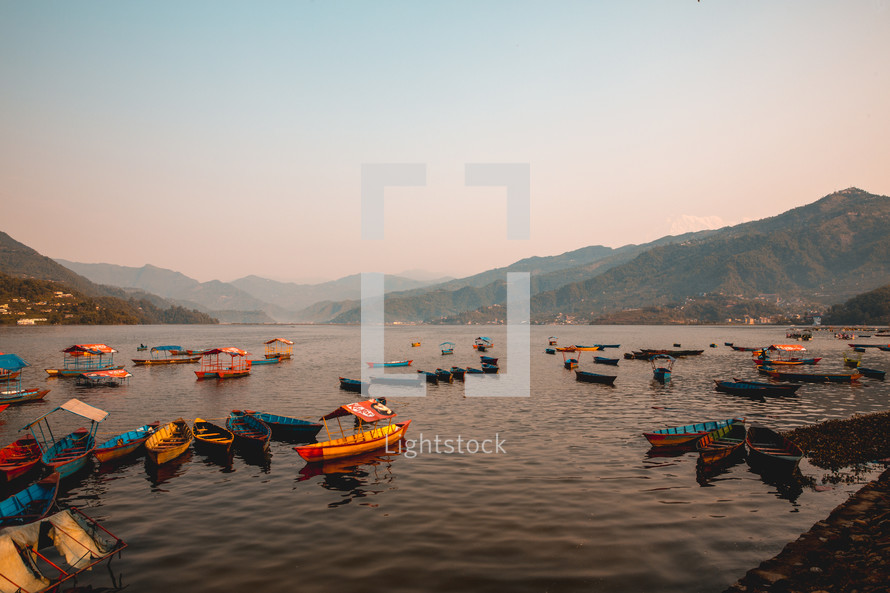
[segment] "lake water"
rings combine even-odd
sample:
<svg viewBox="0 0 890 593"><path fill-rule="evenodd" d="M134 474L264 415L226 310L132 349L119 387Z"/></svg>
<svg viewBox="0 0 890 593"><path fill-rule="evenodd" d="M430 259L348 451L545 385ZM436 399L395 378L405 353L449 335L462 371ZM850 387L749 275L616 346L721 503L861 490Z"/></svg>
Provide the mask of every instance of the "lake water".
<svg viewBox="0 0 890 593"><path fill-rule="evenodd" d="M246 459L236 454L230 466L193 452L157 471L138 458L115 466L96 466L65 484L60 503L79 507L129 544L120 559L81 578L80 583L110 588L113 578L131 591L398 592L719 592L824 517L862 483L822 486L826 472L802 461L803 486L768 485L743 462L707 478L696 474L697 455L651 456L643 431L704 420L743 416L779 429L888 408L888 385L864 378L859 385L803 385L798 396L758 402L715 392L713 378L756 377L749 354L730 350L723 342L754 346L787 342L784 328L714 327L536 327L531 327L531 396L526 398L465 397L462 383L430 385L426 397L386 397L401 419L412 419L408 438L440 439L440 453L378 455L317 467L308 466L288 443L274 442L269 460ZM0 445L19 437L18 428L73 397L110 412L99 438L152 421L202 417L222 422L230 409L255 409L313 420L358 397L339 389L338 376L361 377L359 327L293 326L129 326L1 328L0 351L17 353L33 365L24 372L24 385L53 389L44 402L12 406L0 415ZM136 345L238 346L262 358L264 341L280 335L296 342L294 360L254 368L250 377L226 381L195 381L195 365L135 368ZM509 371L504 327L387 327L386 360L413 358L412 370L480 364L472 340L481 333L495 339L491 354ZM618 343L611 357L642 347L706 349L702 356L677 360L669 385L654 383L649 362L622 359L617 368L592 364L590 353L582 355L581 368L618 376L614 388L577 382L558 356L544 354L548 336L556 334L561 344ZM112 345L133 376L128 387L87 390L66 379L49 379L42 369L61 366L63 347L95 341ZM818 367L840 371L846 342L824 334L805 344L812 355L825 357ZM444 439L498 440L500 452L445 455ZM864 365L887 370L890 353L868 350ZM437 345L445 340L457 343L454 356L442 356ZM58 423L75 421L60 411Z"/></svg>

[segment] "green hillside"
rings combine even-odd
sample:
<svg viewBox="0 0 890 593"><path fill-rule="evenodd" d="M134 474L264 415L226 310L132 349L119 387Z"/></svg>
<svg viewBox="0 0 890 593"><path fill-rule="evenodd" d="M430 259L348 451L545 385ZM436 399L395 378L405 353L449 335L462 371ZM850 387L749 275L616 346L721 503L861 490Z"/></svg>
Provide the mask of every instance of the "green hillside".
<svg viewBox="0 0 890 593"><path fill-rule="evenodd" d="M886 285L876 289L856 296L842 304L832 305L823 317L823 323L831 325L890 325L890 285Z"/></svg>

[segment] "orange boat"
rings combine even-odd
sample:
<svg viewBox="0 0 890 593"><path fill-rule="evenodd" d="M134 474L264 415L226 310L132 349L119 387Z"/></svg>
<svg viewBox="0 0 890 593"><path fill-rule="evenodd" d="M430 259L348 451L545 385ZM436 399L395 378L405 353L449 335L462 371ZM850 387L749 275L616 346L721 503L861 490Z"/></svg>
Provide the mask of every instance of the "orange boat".
<svg viewBox="0 0 890 593"><path fill-rule="evenodd" d="M384 448L389 449L402 439L411 421L396 423L391 422L397 414L379 400L372 399L343 405L321 418L330 440L312 444L293 447L302 458L310 462L318 462L332 459L352 456ZM346 436L339 417L351 415L358 419L357 433ZM342 437L332 439L327 420L336 418ZM374 424L385 420L390 423L366 429L366 424Z"/></svg>
<svg viewBox="0 0 890 593"><path fill-rule="evenodd" d="M278 337L265 342L265 359L277 358L283 360L292 358L294 341Z"/></svg>
<svg viewBox="0 0 890 593"><path fill-rule="evenodd" d="M246 357L249 353L238 348L233 347L217 348L204 351L200 370L194 372L199 380L210 378L226 379L246 376L250 374L251 366ZM220 354L228 355L229 359L220 360Z"/></svg>

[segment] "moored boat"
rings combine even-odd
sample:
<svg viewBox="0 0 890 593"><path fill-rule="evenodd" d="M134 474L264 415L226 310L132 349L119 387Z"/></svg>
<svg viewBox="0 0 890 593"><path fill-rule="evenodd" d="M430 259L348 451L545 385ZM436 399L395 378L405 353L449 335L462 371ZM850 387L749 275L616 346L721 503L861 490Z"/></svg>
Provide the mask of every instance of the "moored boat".
<svg viewBox="0 0 890 593"><path fill-rule="evenodd" d="M768 388L773 392L768 395L793 395L802 385L788 383L766 382L751 381L740 379L734 377L733 382L742 384L746 384Z"/></svg>
<svg viewBox="0 0 890 593"><path fill-rule="evenodd" d="M656 354L650 358L653 370L653 376L656 381L663 383L670 381L672 373L672 368L676 359L673 356L665 354Z"/></svg>
<svg viewBox="0 0 890 593"><path fill-rule="evenodd" d="M617 366L619 362L619 358L609 358L605 357L595 356L593 360L595 364L599 364Z"/></svg>
<svg viewBox="0 0 890 593"><path fill-rule="evenodd" d="M558 338L555 336L550 336L548 339L548 343L550 346L554 346L558 345Z"/></svg>
<svg viewBox="0 0 890 593"><path fill-rule="evenodd" d="M230 430L199 417L195 419L192 431L194 438L194 443L196 450L201 449L205 452L226 453L230 453L234 439L234 435Z"/></svg>
<svg viewBox="0 0 890 593"><path fill-rule="evenodd" d="M97 445L93 450L93 454L99 462L103 463L108 462L128 456L134 453L142 447L147 439L159 428L159 422L155 421L132 430L116 435Z"/></svg>
<svg viewBox="0 0 890 593"><path fill-rule="evenodd" d="M480 357L480 362L483 364L497 365L499 360L497 357L481 356Z"/></svg>
<svg viewBox="0 0 890 593"><path fill-rule="evenodd" d="M58 473L54 472L32 485L0 502L0 528L32 523L41 519L47 515L55 503L61 477Z"/></svg>
<svg viewBox="0 0 890 593"><path fill-rule="evenodd" d="M117 351L106 344L76 344L62 351L64 355L62 368L44 369L50 377L77 377L86 372L105 370L122 369L124 365L114 365L113 356Z"/></svg>
<svg viewBox="0 0 890 593"><path fill-rule="evenodd" d="M150 352L151 358L145 359L132 359L132 362L137 365L159 365L174 364L197 363L201 358L201 354L185 354L181 346L177 345L165 345L150 348Z"/></svg>
<svg viewBox="0 0 890 593"><path fill-rule="evenodd" d="M425 377L427 383L435 384L438 385L439 381L438 375L434 372L424 371L418 370L417 373Z"/></svg>
<svg viewBox="0 0 890 593"><path fill-rule="evenodd" d="M24 388L22 382L22 370L30 365L16 354L0 354L0 405L6 405L42 399L50 391L34 388Z"/></svg>
<svg viewBox="0 0 890 593"><path fill-rule="evenodd" d="M609 385L613 385L617 376L607 375L600 374L586 371L576 370L576 380L581 382L596 383Z"/></svg>
<svg viewBox="0 0 890 593"><path fill-rule="evenodd" d="M29 472L37 467L40 462L42 452L36 439L32 435L27 435L0 449L0 475L7 483Z"/></svg>
<svg viewBox="0 0 890 593"><path fill-rule="evenodd" d="M148 457L154 464L161 465L170 461L185 453L194 440L193 432L184 419L179 418L162 426L151 435L145 442L145 446Z"/></svg>
<svg viewBox="0 0 890 593"><path fill-rule="evenodd" d="M874 369L863 367L859 367L858 370L863 376L875 379L884 380L886 372L882 370Z"/></svg>
<svg viewBox="0 0 890 593"><path fill-rule="evenodd" d="M440 344L440 350L442 355L452 355L454 352L455 343L446 341Z"/></svg>
<svg viewBox="0 0 890 593"><path fill-rule="evenodd" d="M797 467L803 455L802 451L798 445L769 428L758 425L749 426L746 438L746 443L748 450L748 462L754 468L791 472Z"/></svg>
<svg viewBox="0 0 890 593"><path fill-rule="evenodd" d="M294 442L306 442L314 439L322 427L322 424L296 418L263 412L245 410L246 413L257 418L271 428L273 438L288 440Z"/></svg>
<svg viewBox="0 0 890 593"><path fill-rule="evenodd" d="M130 377L132 377L131 373L123 369L117 369L113 370L108 370L83 373L77 380L77 385L83 387L119 387L128 384Z"/></svg>
<svg viewBox="0 0 890 593"><path fill-rule="evenodd" d="M39 445L42 451L41 461L48 468L59 473L63 478L71 475L85 467L95 446L95 435L99 425L107 417L108 413L76 399L72 399L29 423L23 429L28 429ZM81 418L90 420L90 428L79 428L63 437L56 439L48 418L57 411L65 411Z"/></svg>
<svg viewBox="0 0 890 593"><path fill-rule="evenodd" d="M483 373L492 374L497 374L499 371L499 367L498 365L483 363L481 366Z"/></svg>
<svg viewBox="0 0 890 593"><path fill-rule="evenodd" d="M269 340L265 342L265 358L277 358L280 360L292 359L294 342L285 338L278 337Z"/></svg>
<svg viewBox="0 0 890 593"><path fill-rule="evenodd" d="M248 361L250 367L258 365L270 365L277 364L281 362L281 358L277 356L274 356L261 359L253 359Z"/></svg>
<svg viewBox="0 0 890 593"><path fill-rule="evenodd" d="M256 451L268 451L271 437L271 428L258 418L243 411L239 410L232 410L226 421L226 428L233 433L238 444Z"/></svg>
<svg viewBox="0 0 890 593"><path fill-rule="evenodd" d="M340 388L344 390L357 393L361 393L363 390L363 386L369 387L370 385L359 380L342 377L339 377ZM367 389L365 389L365 393L367 393Z"/></svg>
<svg viewBox="0 0 890 593"><path fill-rule="evenodd" d="M715 389L720 392L729 394L755 398L762 398L767 395L768 387L747 383L739 383L728 381L715 380Z"/></svg>
<svg viewBox="0 0 890 593"><path fill-rule="evenodd" d="M459 367L452 366L450 370L454 379L456 379L460 381L464 381L466 372L466 369Z"/></svg>
<svg viewBox="0 0 890 593"><path fill-rule="evenodd" d="M414 360L396 360L398 361L376 362L368 362L367 365L372 368L382 368L397 367L410 366Z"/></svg>
<svg viewBox="0 0 890 593"><path fill-rule="evenodd" d="M250 364L246 357L249 353L236 347L226 347L224 348L214 348L203 352L201 363L201 369L195 372L198 380L211 378L226 379L248 376L250 372ZM227 355L227 359L222 357Z"/></svg>
<svg viewBox="0 0 890 593"><path fill-rule="evenodd" d="M319 462L324 460L351 456L384 448L388 452L394 452L398 443L404 436L411 421L393 423L396 413L377 400L367 400L343 405L321 418L327 432L329 440L323 442L300 446L294 448L302 458L309 462ZM346 435L339 417L351 415L359 420L356 434ZM337 419L342 437L333 439L328 424L328 420ZM369 427L382 421L388 421L386 425Z"/></svg>
<svg viewBox="0 0 890 593"><path fill-rule="evenodd" d="M442 382L453 383L454 378L450 370L443 369L437 368L435 372L439 381Z"/></svg>
<svg viewBox="0 0 890 593"><path fill-rule="evenodd" d="M546 354L556 355L556 350L553 348L546 348L545 351Z"/></svg>
<svg viewBox="0 0 890 593"><path fill-rule="evenodd" d="M696 446L702 463L710 465L727 459L737 453L744 451L746 432L744 422L735 422L729 425L710 432L696 442Z"/></svg>
<svg viewBox="0 0 890 593"><path fill-rule="evenodd" d="M731 418L726 420L712 421L707 421L660 429L642 434L653 447L680 447L692 445L709 432L736 422L743 422L741 418Z"/></svg>
<svg viewBox="0 0 890 593"><path fill-rule="evenodd" d="M764 369L764 372L771 377L785 381L823 383L852 383L863 376L860 372L835 374L829 373L822 374L812 373L794 373Z"/></svg>

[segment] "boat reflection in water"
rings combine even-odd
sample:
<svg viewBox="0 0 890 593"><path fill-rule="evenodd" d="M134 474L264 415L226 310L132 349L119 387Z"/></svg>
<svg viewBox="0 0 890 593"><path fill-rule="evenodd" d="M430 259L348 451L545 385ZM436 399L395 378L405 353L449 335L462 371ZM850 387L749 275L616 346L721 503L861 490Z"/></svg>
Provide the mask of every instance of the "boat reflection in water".
<svg viewBox="0 0 890 593"><path fill-rule="evenodd" d="M165 491L158 487L171 480L185 473L187 466L192 459L193 455L193 451L190 447L181 455L160 465L153 463L149 457L145 457L145 464L146 476L155 491Z"/></svg>
<svg viewBox="0 0 890 593"><path fill-rule="evenodd" d="M319 462L307 463L299 472L296 481L301 482L313 479L318 476L324 476L319 485L324 489L346 493L342 499L328 504L329 509L348 504L354 499L365 498L391 488L383 485L393 483L395 476L392 471L392 465L399 452L383 453L378 451L350 457Z"/></svg>

